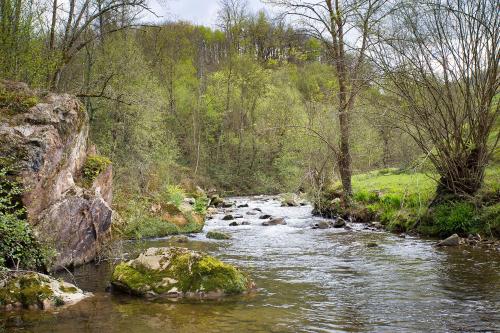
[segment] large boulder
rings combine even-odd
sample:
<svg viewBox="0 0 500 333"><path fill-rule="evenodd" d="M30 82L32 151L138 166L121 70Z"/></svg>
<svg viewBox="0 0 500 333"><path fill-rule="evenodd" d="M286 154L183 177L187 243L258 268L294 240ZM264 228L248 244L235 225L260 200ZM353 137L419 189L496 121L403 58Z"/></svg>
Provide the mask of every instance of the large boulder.
<svg viewBox="0 0 500 333"><path fill-rule="evenodd" d="M62 281L56 280L46 275L33 272L10 272L0 272L0 309L8 310L25 308L32 309L41 309L45 310L66 305L72 305L92 295L91 293L86 293L72 284Z"/></svg>
<svg viewBox="0 0 500 333"><path fill-rule="evenodd" d="M248 276L235 267L220 261L204 253L176 247L168 248L150 248L140 254L138 258L117 265L113 271L111 283L114 289L137 296L178 298L183 297L210 298L233 294L240 294L248 291L253 287L253 283Z"/></svg>
<svg viewBox="0 0 500 333"><path fill-rule="evenodd" d="M112 195L112 167L107 159L98 157L88 143L88 117L82 105L76 97L65 94L42 93L30 90L25 84L0 81L0 163L9 163L25 190L22 200L27 212L27 218L39 238L55 247L57 255L53 268L72 265L77 265L92 261L109 238L113 215L111 207Z"/></svg>

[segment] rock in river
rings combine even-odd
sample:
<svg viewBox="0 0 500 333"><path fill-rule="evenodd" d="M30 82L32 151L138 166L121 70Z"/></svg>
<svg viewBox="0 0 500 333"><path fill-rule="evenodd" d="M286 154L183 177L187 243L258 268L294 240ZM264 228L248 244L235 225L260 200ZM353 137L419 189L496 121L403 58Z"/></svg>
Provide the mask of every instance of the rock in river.
<svg viewBox="0 0 500 333"><path fill-rule="evenodd" d="M327 229L332 227L332 223L329 221L319 221L319 222L314 224L313 227L313 229Z"/></svg>
<svg viewBox="0 0 500 333"><path fill-rule="evenodd" d="M346 224L345 220L339 217L339 218L336 219L333 223L333 227L336 228L340 228L346 225Z"/></svg>
<svg viewBox="0 0 500 333"><path fill-rule="evenodd" d="M211 239L222 240L226 240L231 239L231 236L225 233L217 231L209 231L206 235L207 238Z"/></svg>
<svg viewBox="0 0 500 333"><path fill-rule="evenodd" d="M457 246L461 244L461 238L456 234L454 234L441 241L436 245L438 246Z"/></svg>
<svg viewBox="0 0 500 333"><path fill-rule="evenodd" d="M265 226L282 225L286 225L286 222L284 218L277 218L267 221L263 222L262 225Z"/></svg>
<svg viewBox="0 0 500 333"><path fill-rule="evenodd" d="M221 219L227 221L229 220L233 220L234 219L233 215L226 215Z"/></svg>
<svg viewBox="0 0 500 333"><path fill-rule="evenodd" d="M233 294L240 294L248 291L255 286L249 277L238 269L204 253L176 247L168 248L149 248L135 259L118 265L114 269L111 282L114 289L134 295L148 297L167 297L176 298L183 297L210 298Z"/></svg>
<svg viewBox="0 0 500 333"><path fill-rule="evenodd" d="M92 296L92 293L86 293L72 284L62 281L56 280L46 275L33 272L17 272L10 271L6 272L0 272L0 309L8 310L24 308L33 309L41 309L45 310L55 307L74 304L85 298Z"/></svg>

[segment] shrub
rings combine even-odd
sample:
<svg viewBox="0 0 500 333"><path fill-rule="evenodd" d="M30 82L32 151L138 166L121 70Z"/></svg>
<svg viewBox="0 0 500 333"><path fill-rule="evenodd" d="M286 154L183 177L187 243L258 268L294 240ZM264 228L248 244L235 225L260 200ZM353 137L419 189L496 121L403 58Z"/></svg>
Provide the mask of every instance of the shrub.
<svg viewBox="0 0 500 333"><path fill-rule="evenodd" d="M164 194L166 201L172 203L177 207L179 207L183 202L185 197L185 193L183 189L179 186L175 185L168 185Z"/></svg>
<svg viewBox="0 0 500 333"><path fill-rule="evenodd" d="M83 178L85 186L90 186L101 172L105 171L112 162L106 157L98 155L89 155L86 160L84 164L82 174L83 172Z"/></svg>
<svg viewBox="0 0 500 333"><path fill-rule="evenodd" d="M209 203L209 199L205 196L203 197L198 197L195 199L195 203L193 209L196 213L201 214L205 214Z"/></svg>
<svg viewBox="0 0 500 333"><path fill-rule="evenodd" d="M433 224L435 228L435 232L440 236L445 237L455 233L465 234L471 232L475 232L474 228L477 224L474 218L476 214L474 204L467 202L447 202L449 203L444 203L435 207L432 213L433 219Z"/></svg>
<svg viewBox="0 0 500 333"><path fill-rule="evenodd" d="M25 218L25 211L20 201L21 189L17 182L10 180L8 174L8 168L4 167L0 167L0 266L30 269L39 269L43 268L47 265L52 253L50 249L42 244L37 240Z"/></svg>

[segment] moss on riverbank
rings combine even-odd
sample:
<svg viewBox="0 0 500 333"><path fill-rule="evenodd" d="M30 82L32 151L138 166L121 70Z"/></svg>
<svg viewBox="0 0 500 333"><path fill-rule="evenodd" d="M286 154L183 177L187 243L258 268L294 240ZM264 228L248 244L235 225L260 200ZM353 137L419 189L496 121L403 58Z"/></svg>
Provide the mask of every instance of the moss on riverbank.
<svg viewBox="0 0 500 333"><path fill-rule="evenodd" d="M394 169L379 170L353 177L353 188L354 192L352 205L348 208L343 207L340 197L337 183L323 193L316 203L315 213L320 215L349 217L354 220L360 222L380 221L388 230L396 232L405 232L414 231L423 235L445 237L454 233L466 235L470 233L477 233L490 237L500 237L500 167L493 167L486 170L485 184L483 188L475 197L468 200L445 202L429 208L431 201L434 196L437 181L422 173L407 173Z"/></svg>

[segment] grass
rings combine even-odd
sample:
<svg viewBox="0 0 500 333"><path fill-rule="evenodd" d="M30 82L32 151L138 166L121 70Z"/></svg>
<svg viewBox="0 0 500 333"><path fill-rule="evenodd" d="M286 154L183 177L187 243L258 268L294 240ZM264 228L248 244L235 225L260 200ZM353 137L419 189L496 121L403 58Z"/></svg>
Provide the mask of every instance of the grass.
<svg viewBox="0 0 500 333"><path fill-rule="evenodd" d="M475 198L467 201L452 201L430 208L429 205L434 196L437 182L428 175L417 172L408 173L395 169L386 169L353 176L353 196L354 202L349 214L361 220L371 220L376 219L383 223L388 230L398 232L406 232L414 229L424 235L444 237L454 233L466 235L470 233L478 233L488 236L500 237L500 204L498 198L500 191L500 166L491 166L486 170L484 186ZM341 213L342 209L337 207L337 211Z"/></svg>

